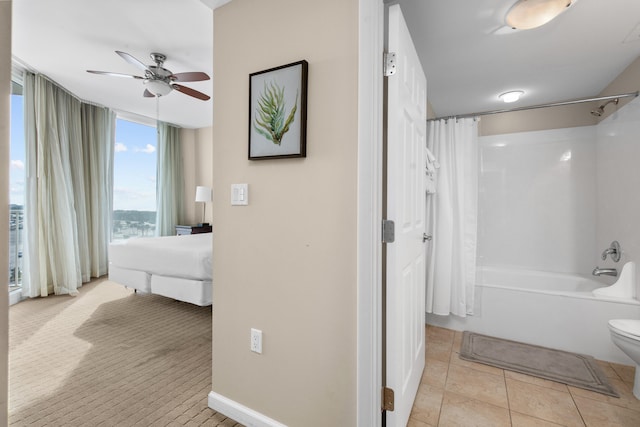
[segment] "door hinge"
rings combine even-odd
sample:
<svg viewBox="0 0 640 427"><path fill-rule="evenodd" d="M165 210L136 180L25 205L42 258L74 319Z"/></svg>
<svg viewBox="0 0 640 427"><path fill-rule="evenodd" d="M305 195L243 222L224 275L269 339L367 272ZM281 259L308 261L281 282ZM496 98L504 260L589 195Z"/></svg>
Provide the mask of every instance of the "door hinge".
<svg viewBox="0 0 640 427"><path fill-rule="evenodd" d="M382 409L386 411L394 411L394 390L388 387L383 387L382 392Z"/></svg>
<svg viewBox="0 0 640 427"><path fill-rule="evenodd" d="M384 61L383 74L385 77L394 75L396 72L396 53L394 52L385 52L384 55Z"/></svg>
<svg viewBox="0 0 640 427"><path fill-rule="evenodd" d="M382 242L385 243L393 243L395 239L395 225L393 221L391 220L383 220L382 223Z"/></svg>

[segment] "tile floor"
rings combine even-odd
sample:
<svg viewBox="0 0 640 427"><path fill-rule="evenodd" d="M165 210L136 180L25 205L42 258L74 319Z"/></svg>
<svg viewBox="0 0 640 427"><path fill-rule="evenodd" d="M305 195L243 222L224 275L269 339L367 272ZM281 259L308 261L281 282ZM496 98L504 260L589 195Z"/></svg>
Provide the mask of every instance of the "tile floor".
<svg viewBox="0 0 640 427"><path fill-rule="evenodd" d="M615 398L558 383L460 359L459 355L462 333L437 327L427 326L426 333L427 339L426 366L414 405L408 427L473 426L499 427L503 426L524 427L535 426L640 427L640 401L633 396L632 389L634 374L634 367L604 362L599 362L621 397Z"/></svg>

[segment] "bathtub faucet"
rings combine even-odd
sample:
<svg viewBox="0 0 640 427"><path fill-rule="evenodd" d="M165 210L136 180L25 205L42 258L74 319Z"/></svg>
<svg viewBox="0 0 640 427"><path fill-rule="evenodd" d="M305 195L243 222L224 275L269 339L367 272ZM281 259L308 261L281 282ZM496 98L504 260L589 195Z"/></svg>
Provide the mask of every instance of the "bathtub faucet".
<svg viewBox="0 0 640 427"><path fill-rule="evenodd" d="M605 275L616 276L618 275L617 269L613 268L601 268L597 267L593 270L592 275L597 276Z"/></svg>
<svg viewBox="0 0 640 427"><path fill-rule="evenodd" d="M610 247L604 250L601 256L602 260L606 260L607 256L610 255L612 260L615 262L620 262L621 252L620 246L618 241L613 241L610 246Z"/></svg>

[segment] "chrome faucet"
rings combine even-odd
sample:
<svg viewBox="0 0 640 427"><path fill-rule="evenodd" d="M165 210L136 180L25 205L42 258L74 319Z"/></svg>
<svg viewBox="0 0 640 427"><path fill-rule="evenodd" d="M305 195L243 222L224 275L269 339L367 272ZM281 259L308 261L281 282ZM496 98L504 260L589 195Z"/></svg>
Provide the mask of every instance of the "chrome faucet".
<svg viewBox="0 0 640 427"><path fill-rule="evenodd" d="M620 261L621 253L620 245L619 245L618 241L613 241L610 246L610 247L605 250L602 254L601 256L602 260L606 260L608 254L609 255L610 255L612 260L615 262L619 262Z"/></svg>
<svg viewBox="0 0 640 427"><path fill-rule="evenodd" d="M597 267L593 270L592 275L597 276L605 275L614 276L614 277L618 275L617 269L613 268L601 268Z"/></svg>

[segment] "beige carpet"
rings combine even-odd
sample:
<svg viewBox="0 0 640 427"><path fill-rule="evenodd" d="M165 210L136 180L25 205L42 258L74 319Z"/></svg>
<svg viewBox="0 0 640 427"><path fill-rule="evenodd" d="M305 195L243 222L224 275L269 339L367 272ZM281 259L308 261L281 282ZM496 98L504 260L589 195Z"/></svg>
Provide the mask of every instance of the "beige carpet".
<svg viewBox="0 0 640 427"><path fill-rule="evenodd" d="M79 297L53 296L25 301L10 307L9 423L13 426L33 425L66 426L163 426L198 425L231 427L241 425L207 407L207 396L211 388L212 307L200 307L153 295L137 295L121 286L105 280L98 280L82 286Z"/></svg>

